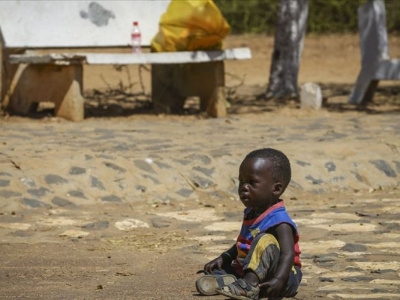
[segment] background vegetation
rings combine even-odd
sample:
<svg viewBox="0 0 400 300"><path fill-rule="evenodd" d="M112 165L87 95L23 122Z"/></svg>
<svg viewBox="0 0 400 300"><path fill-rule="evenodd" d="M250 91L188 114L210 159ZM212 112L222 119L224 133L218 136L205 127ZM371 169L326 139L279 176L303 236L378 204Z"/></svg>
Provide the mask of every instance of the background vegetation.
<svg viewBox="0 0 400 300"><path fill-rule="evenodd" d="M217 5L230 25L232 34L253 33L262 33L273 34L276 22L276 17L277 7L279 0L213 0ZM309 15L307 27L307 33L323 34L332 33L341 33L358 32L357 23L357 8L368 0L309 0ZM387 19L387 28L389 33L400 33L400 0L385 0Z"/></svg>

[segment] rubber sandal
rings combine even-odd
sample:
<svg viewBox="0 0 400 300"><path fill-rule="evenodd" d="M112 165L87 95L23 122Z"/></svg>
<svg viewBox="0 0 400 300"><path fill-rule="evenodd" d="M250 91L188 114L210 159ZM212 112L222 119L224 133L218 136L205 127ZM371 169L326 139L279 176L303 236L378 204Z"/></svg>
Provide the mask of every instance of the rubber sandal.
<svg viewBox="0 0 400 300"><path fill-rule="evenodd" d="M217 293L228 297L232 299L245 300L255 300L259 299L259 295L260 289L258 286L253 286L247 283L245 280L241 279L237 279L234 283L221 287L217 288L216 291ZM241 291L245 291L245 295L241 295Z"/></svg>
<svg viewBox="0 0 400 300"><path fill-rule="evenodd" d="M196 280L196 289L199 293L200 294L206 296L216 295L216 289L232 283L236 281L236 277L235 276L231 274L217 275L212 275L207 272L203 270L201 270L197 272L197 274L202 273L206 274Z"/></svg>

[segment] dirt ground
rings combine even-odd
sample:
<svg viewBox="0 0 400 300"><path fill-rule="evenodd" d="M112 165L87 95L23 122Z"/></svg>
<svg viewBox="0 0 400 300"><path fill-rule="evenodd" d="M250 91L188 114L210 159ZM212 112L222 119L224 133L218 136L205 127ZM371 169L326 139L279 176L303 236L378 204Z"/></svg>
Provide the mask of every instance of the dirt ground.
<svg viewBox="0 0 400 300"><path fill-rule="evenodd" d="M217 254L231 246L234 241L243 208L240 203L229 198L214 198L206 193L184 201L152 202L147 198L120 204L81 201L78 207L20 209L9 203L13 198L3 197L0 201L0 299L201 299L195 289L196 271ZM289 193L288 210L301 227L303 247L304 279L296 299L400 299L399 284L400 270L399 189L394 185L381 188L349 189L343 191L327 190L321 193L305 190ZM226 41L226 47L247 46L251 48L253 59L245 61L229 61L225 64L228 99L231 104L228 123L238 119L247 120L248 127L239 129L242 134L253 130L250 120L279 120L281 129L290 124L291 131L286 135L294 133L297 119L327 119L339 125L345 120L387 114L398 118L400 111L400 82L382 82L372 103L359 107L347 104L347 99L360 69L360 52L357 35L306 37L298 83L315 82L321 85L325 102L322 110L313 112L301 111L297 102L293 101L282 104L262 99L268 80L274 38L263 36L231 36ZM178 123L202 126L207 117L198 114L196 99L187 103L187 114L182 116L154 115L149 107L150 79L148 69L135 66L123 67L85 66L84 83L87 119L79 124L82 128L108 127L159 122L165 128ZM60 136L72 128L70 122L53 118L47 105L43 105L40 113L29 118L3 115L0 121L0 140L5 154L7 147L14 147L15 158L31 155L32 169L46 170L47 159L39 159L27 149L40 146L29 142L19 149L4 132L9 128L20 130L23 141L23 130L43 130L55 123ZM115 223L122 218L136 218L153 226L125 230L103 225ZM60 223L49 223L53 216L70 224L74 230L91 230L87 237L81 231L63 234L64 230ZM390 40L391 57L400 57L400 37L392 36ZM212 231L205 227L212 222L227 222L228 228ZM68 143L49 142L49 146L57 144L66 157L71 154ZM389 142L396 147L392 158L399 160L399 142L395 139ZM0 160L1 172L13 174L10 167ZM196 143L210 143L209 136L196 136ZM380 128L379 119L371 118L371 126ZM150 132L149 139L156 138L157 132ZM62 166L64 157L60 154L58 163ZM20 167L14 158L12 168ZM30 224L30 229L24 229L22 224ZM231 149L228 142L220 146ZM225 299L219 295L208 299ZM344 229L339 224L350 225ZM159 188L158 193L163 194L164 190ZM223 168L224 161L217 167ZM183 156L181 151L175 156Z"/></svg>

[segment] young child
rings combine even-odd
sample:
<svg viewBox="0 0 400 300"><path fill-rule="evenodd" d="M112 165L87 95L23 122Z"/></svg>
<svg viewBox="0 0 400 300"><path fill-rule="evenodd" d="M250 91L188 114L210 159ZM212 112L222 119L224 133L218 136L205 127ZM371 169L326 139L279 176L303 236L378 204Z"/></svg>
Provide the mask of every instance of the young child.
<svg viewBox="0 0 400 300"><path fill-rule="evenodd" d="M281 197L289 183L291 178L291 169L289 159L280 151L268 148L253 151L248 154L240 165L238 193L241 201L245 207L242 228L235 244L229 249L213 260L207 263L202 271L207 274L196 281L196 287L199 293L203 295L221 294L234 299L257 299L265 297L291 297L295 296L302 278L298 232L296 224L292 221L285 208L284 203Z"/></svg>

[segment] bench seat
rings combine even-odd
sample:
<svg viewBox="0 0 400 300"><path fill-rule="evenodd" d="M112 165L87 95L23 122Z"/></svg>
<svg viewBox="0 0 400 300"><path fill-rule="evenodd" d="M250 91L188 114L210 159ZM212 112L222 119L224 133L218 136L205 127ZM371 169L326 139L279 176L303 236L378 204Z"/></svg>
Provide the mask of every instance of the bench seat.
<svg viewBox="0 0 400 300"><path fill-rule="evenodd" d="M196 63L200 63L217 61L251 59L251 52L249 48L234 48L217 51L191 51L173 52L151 53L132 54L126 53L61 53L39 54L30 53L26 54L11 54L9 60L11 64L54 64L65 65L77 63L83 63L91 65L96 64L104 65L111 64L173 64Z"/></svg>

